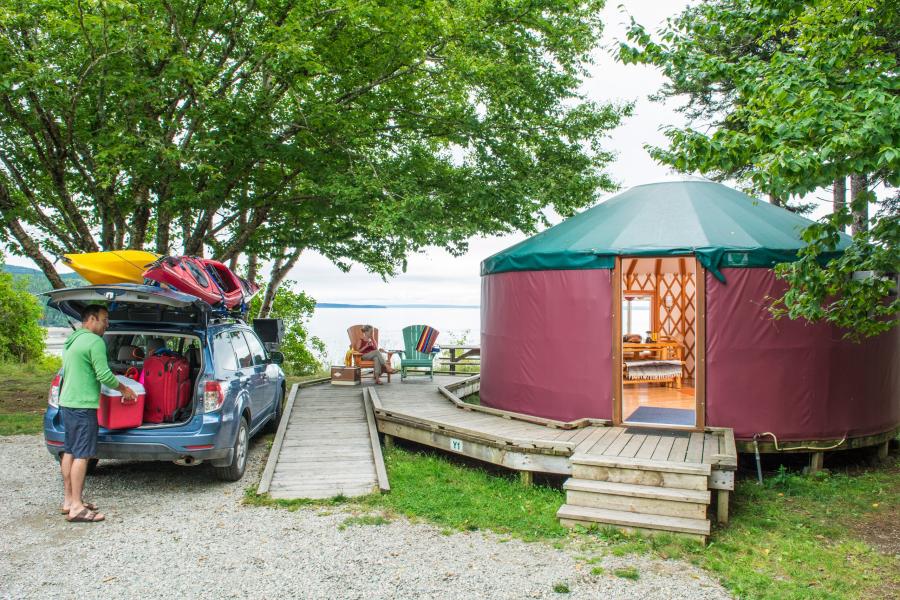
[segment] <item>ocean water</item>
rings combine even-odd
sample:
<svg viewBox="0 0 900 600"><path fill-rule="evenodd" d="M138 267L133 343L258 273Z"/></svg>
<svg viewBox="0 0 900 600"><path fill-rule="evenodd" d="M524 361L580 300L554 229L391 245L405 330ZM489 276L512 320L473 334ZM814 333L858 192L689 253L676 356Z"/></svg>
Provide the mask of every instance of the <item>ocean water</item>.
<svg viewBox="0 0 900 600"><path fill-rule="evenodd" d="M480 308L431 308L427 307L405 308L394 307L380 308L346 308L318 307L309 324L310 334L322 340L326 344L328 364L342 364L349 342L346 331L352 325L368 323L379 329L380 346L385 349L403 349L402 330L407 325L424 324L433 327L439 331L438 345L480 345ZM643 334L650 328L648 307L633 306L632 319L633 331Z"/></svg>
<svg viewBox="0 0 900 600"><path fill-rule="evenodd" d="M318 307L309 323L310 334L322 340L326 344L328 364L343 364L343 359L350 342L346 332L350 326L360 324L371 324L379 330L379 341L382 348L390 350L403 348L402 329L408 325L425 324L439 330L438 345L478 345L480 336L480 308L433 308L427 307L405 308L396 307L376 308L344 308Z"/></svg>

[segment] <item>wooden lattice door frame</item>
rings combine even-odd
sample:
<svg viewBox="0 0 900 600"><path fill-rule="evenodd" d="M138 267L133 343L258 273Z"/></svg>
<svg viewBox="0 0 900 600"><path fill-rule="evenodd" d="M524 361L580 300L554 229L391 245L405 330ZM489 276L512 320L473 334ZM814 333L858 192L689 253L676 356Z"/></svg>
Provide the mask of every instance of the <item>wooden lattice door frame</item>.
<svg viewBox="0 0 900 600"><path fill-rule="evenodd" d="M691 427L672 425L650 424L644 426L653 428L667 428L702 432L705 428L706 390L706 364L705 360L706 326L705 270L695 257L685 257L685 260L693 260L695 264L695 321L694 325L695 343L695 426ZM612 332L613 378L613 393L612 420L614 426L621 426L623 422L622 410L623 398L622 316L622 302L624 293L622 259L637 258L662 258L660 257L637 257L625 256L615 258L613 273ZM642 425L629 423L628 426L640 427ZM654 320L657 318L654 311Z"/></svg>

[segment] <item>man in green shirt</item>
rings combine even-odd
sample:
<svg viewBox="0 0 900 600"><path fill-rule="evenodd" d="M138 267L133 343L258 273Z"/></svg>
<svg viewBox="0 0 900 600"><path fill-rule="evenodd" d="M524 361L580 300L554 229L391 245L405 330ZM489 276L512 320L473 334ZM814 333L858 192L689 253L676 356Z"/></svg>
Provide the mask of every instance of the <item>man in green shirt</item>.
<svg viewBox="0 0 900 600"><path fill-rule="evenodd" d="M67 511L67 520L71 522L98 522L105 519L104 515L96 511L96 505L84 502L82 496L88 460L96 455L98 432L97 412L101 384L120 390L125 401L132 401L136 399L134 392L118 380L108 367L106 344L102 337L109 325L107 308L99 305L89 305L81 313L82 327L69 336L64 345L63 358L63 381L59 399L60 411L65 432L64 453L61 460L61 469L65 492L63 510Z"/></svg>

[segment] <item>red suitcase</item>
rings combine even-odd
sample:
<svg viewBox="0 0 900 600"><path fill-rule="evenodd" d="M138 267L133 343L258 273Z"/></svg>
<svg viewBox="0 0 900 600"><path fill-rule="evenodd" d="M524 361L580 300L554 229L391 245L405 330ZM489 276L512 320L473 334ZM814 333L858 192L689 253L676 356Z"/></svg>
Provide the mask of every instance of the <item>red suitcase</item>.
<svg viewBox="0 0 900 600"><path fill-rule="evenodd" d="M189 403L191 395L190 382L190 366L188 360L180 356L164 355L148 357L144 362L144 386L146 391L144 409L144 422L159 423L173 420L173 416L178 409L185 407Z"/></svg>

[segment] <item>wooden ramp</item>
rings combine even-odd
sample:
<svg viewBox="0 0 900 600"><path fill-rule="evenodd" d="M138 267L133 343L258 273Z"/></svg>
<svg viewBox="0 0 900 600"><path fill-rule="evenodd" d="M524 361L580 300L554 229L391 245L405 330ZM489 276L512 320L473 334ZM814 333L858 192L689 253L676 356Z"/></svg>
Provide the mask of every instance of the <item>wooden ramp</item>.
<svg viewBox="0 0 900 600"><path fill-rule="evenodd" d="M557 515L564 525L599 525L646 533L674 532L704 541L710 532L708 509L713 502L712 491L716 492L717 520L727 522L729 493L733 490L737 456L732 429L707 427L704 431L683 431L611 426L608 421L587 419L566 423L462 403L458 398L478 390L479 378L435 377L434 384L425 381L386 385L370 392L379 430L386 435L406 439L520 471L526 484L534 471L571 476L564 485L568 499Z"/></svg>
<svg viewBox="0 0 900 600"><path fill-rule="evenodd" d="M298 383L293 387L259 486L259 494L268 493L275 499L321 499L339 496L359 496L387 490L388 484L376 428L369 399L361 387L337 387L327 383L301 388Z"/></svg>

